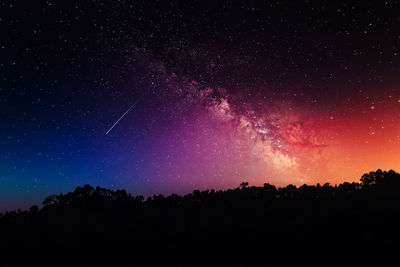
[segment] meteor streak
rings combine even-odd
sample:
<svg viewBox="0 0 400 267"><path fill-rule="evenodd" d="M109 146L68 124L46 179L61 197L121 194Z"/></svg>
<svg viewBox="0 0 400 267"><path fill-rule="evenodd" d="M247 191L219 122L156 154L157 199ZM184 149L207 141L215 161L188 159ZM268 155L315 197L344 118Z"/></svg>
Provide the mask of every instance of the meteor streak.
<svg viewBox="0 0 400 267"><path fill-rule="evenodd" d="M126 112L114 123L106 133L106 135L112 130L125 115L136 105L139 100L140 99L136 100L134 104L130 106Z"/></svg>

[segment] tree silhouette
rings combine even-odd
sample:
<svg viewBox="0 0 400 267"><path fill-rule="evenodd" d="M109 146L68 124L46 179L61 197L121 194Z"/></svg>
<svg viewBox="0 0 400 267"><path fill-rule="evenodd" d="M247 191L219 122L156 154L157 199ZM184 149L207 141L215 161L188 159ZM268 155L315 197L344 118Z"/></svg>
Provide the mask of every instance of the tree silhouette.
<svg viewBox="0 0 400 267"><path fill-rule="evenodd" d="M39 207L35 205L34 205L30 207L29 210L31 213L35 213L39 211Z"/></svg>
<svg viewBox="0 0 400 267"><path fill-rule="evenodd" d="M7 256L7 250L34 251L38 256L41 249L46 248L46 254L61 252L64 258L71 247L80 253L67 255L77 263L78 255L84 258L78 265L88 266L97 265L125 265L132 262L136 265L165 265L168 259L173 258L171 265L191 265L190 259L207 259L204 265L210 262L216 252L224 259L220 262L235 266L239 261L232 255L250 255L255 251L279 262L305 249L321 253L335 249L352 251L356 255L361 255L366 242L374 247L374 254L382 248L394 247L398 248L400 216L400 175L393 170L385 171L379 170L362 175L360 183L348 182L333 186L328 183L322 185L291 185L278 188L265 182L262 187L250 186L248 182L242 182L238 188L225 190L196 190L183 196L172 194L167 196L155 195L146 199L142 196L134 196L123 190L113 190L85 185L65 194L52 195L45 198L41 209L34 205L27 211L14 211L6 212L0 216L0 251ZM104 261L105 255L111 255L111 262ZM201 255L193 256L198 251L202 251ZM242 257L238 260L245 260L252 257ZM244 261L242 265L252 265Z"/></svg>
<svg viewBox="0 0 400 267"><path fill-rule="evenodd" d="M239 187L242 189L244 189L250 184L247 182L242 182Z"/></svg>

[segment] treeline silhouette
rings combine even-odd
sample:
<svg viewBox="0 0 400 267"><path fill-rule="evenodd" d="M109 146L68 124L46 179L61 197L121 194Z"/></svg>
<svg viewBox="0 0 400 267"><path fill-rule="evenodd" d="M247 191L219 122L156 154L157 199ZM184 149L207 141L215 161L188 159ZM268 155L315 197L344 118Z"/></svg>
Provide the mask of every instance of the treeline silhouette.
<svg viewBox="0 0 400 267"><path fill-rule="evenodd" d="M0 250L6 256L8 252L17 251L30 257L12 258L16 263L26 260L48 260L56 255L54 265L86 266L91 265L172 265L181 266L227 264L232 266L245 265L255 261L261 262L265 265L296 259L336 258L351 257L360 260L369 252L375 254L388 252L400 248L400 173L379 170L362 175L359 183L345 183L333 186L329 184L276 187L267 183L263 187L250 186L244 181L238 188L224 191L207 190L203 191L196 190L184 196L173 194L168 196L156 195L146 199L142 196L133 196L124 190L113 190L87 185L80 187L69 193L49 196L43 202L43 207L33 206L28 211L12 211L0 215Z"/></svg>

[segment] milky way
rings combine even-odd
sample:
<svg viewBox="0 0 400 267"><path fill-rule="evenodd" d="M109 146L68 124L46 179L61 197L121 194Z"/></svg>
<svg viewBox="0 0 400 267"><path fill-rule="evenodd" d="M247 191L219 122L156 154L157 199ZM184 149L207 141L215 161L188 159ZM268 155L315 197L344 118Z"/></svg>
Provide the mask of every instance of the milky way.
<svg viewBox="0 0 400 267"><path fill-rule="evenodd" d="M356 156L350 157L347 151L353 149L342 143L344 128L351 129L351 125L338 125L337 121L344 123L342 119L315 112L311 109L292 102L243 93L243 89L234 94L228 93L230 89L222 88L201 87L198 82L168 71L164 65L159 64L155 67L158 85L152 92L150 98L156 112L148 119L156 121L152 126L144 146L151 148L152 154L150 171L148 175L167 188L178 184L181 188L234 186L243 181L248 181L253 184L268 182L279 185L324 182L336 183L348 180L349 173L359 173L359 165L355 164ZM360 136L354 136L355 141Z"/></svg>
<svg viewBox="0 0 400 267"><path fill-rule="evenodd" d="M186 193L196 189L220 189L233 188L245 181L252 185L273 184L277 186L357 181L363 173L378 169L400 171L400 143L400 4L396 1L260 1L252 3L245 1L131 1L29 1L6 0L0 3L0 27L3 37L0 41L0 125L0 211L36 204L49 195L73 190L76 186L87 184L114 189L123 188L132 193L148 196L154 194Z"/></svg>

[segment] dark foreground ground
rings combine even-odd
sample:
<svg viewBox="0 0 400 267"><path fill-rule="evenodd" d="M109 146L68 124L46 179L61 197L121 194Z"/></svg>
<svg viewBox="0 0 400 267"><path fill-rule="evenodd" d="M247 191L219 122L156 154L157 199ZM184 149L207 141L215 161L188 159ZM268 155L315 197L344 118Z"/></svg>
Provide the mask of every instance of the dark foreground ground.
<svg viewBox="0 0 400 267"><path fill-rule="evenodd" d="M62 266L136 266L147 265L170 266L209 266L213 265L246 266L271 266L306 263L310 265L322 265L355 263L357 266L378 259L381 263L400 254L400 175L392 171L384 172L378 171L363 175L360 183L345 183L334 187L329 185L276 188L268 183L261 187L250 187L244 182L238 189L223 191L196 191L187 195L155 196L146 200L129 195L123 190L113 191L88 185L76 188L74 192L46 198L41 209L34 206L28 211L9 212L0 216L0 266L38 266L43 265Z"/></svg>

